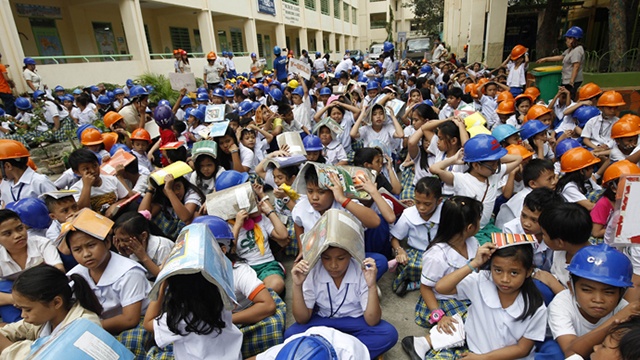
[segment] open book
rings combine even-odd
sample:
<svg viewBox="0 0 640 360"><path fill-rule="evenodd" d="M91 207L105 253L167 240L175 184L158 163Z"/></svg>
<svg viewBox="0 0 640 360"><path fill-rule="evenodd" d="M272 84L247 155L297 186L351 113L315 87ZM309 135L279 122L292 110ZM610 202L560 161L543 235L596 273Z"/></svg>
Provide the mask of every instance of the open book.
<svg viewBox="0 0 640 360"><path fill-rule="evenodd" d="M170 254L159 273L149 295L150 299L154 300L158 298L158 292L163 281L172 276L184 274L193 274L200 273L210 282L218 287L226 310L231 310L235 307L236 301L231 263L222 251L213 235L206 224L192 224L185 227L180 233Z"/></svg>
<svg viewBox="0 0 640 360"><path fill-rule="evenodd" d="M249 214L254 213L259 211L256 196L249 182L244 183L221 191L216 191L211 193L206 196L206 204L208 216L209 215L217 216L225 220L234 219L240 210L246 210Z"/></svg>
<svg viewBox="0 0 640 360"><path fill-rule="evenodd" d="M164 185L166 175L171 174L176 179L190 173L194 170L186 163L181 161L177 161L163 168L157 170L150 174L149 180L154 186L158 187Z"/></svg>
<svg viewBox="0 0 640 360"><path fill-rule="evenodd" d="M336 209L328 209L316 223L311 230L304 233L301 238L303 258L309 263L309 267L312 268L320 258L322 253L330 246L342 248L351 254L359 264L365 259L364 242L364 229L359 221L351 214L345 211Z"/></svg>
<svg viewBox="0 0 640 360"><path fill-rule="evenodd" d="M365 191L356 189L356 185L360 184L366 176L368 178L375 183L375 176L370 170L361 167L347 166L336 166L312 162L307 162L300 171L291 187L299 194L307 194L306 184L304 178L307 171L314 168L318 175L319 188L328 189L331 182L329 178L329 174L336 174L340 180L344 193L348 198L369 200L372 197Z"/></svg>
<svg viewBox="0 0 640 360"><path fill-rule="evenodd" d="M291 155L307 155L306 151L301 138L300 133L296 132L285 132L280 134L276 137L276 141L279 148L282 149L284 144L288 145L288 150Z"/></svg>
<svg viewBox="0 0 640 360"><path fill-rule="evenodd" d="M61 232L55 242L56 246L65 238L69 231L75 230L76 231L81 231L98 239L103 240L107 237L114 223L112 220L88 208L83 208L71 217L67 219L67 222L63 223L61 227Z"/></svg>
<svg viewBox="0 0 640 360"><path fill-rule="evenodd" d="M306 161L307 161L306 156L302 155L292 155L294 156L282 157L274 157L269 159L265 162L265 166L273 165L276 168L286 167L291 166L298 165Z"/></svg>
<svg viewBox="0 0 640 360"><path fill-rule="evenodd" d="M116 175L116 168L119 164L125 167L135 160L135 155L125 151L123 149L119 149L107 162L103 163L100 167L102 173L108 175Z"/></svg>

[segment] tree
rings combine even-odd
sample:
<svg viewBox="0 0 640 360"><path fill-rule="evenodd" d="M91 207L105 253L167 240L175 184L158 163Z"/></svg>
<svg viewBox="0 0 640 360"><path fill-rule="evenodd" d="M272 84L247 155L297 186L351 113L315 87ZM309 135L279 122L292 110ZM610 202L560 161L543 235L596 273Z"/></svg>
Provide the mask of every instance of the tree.
<svg viewBox="0 0 640 360"><path fill-rule="evenodd" d="M419 23L418 27L422 32L424 34L438 34L439 32L438 25L443 22L444 10L444 0L411 0L402 6L412 8L415 17L415 21Z"/></svg>
<svg viewBox="0 0 640 360"><path fill-rule="evenodd" d="M539 27L539 30L536 37L536 58L540 58L552 55L553 50L558 49L558 44L557 40L559 31L559 25L560 21L562 0L548 0L544 13L542 22Z"/></svg>
<svg viewBox="0 0 640 360"><path fill-rule="evenodd" d="M625 0L610 0L609 5L609 39L610 61L611 71L616 72L621 72L625 71L625 63L623 56L627 50L626 18L625 9Z"/></svg>
<svg viewBox="0 0 640 360"><path fill-rule="evenodd" d="M392 9L390 5L389 6L389 21L386 23L385 28L387 35L386 41L394 42L393 41L393 36L394 32L393 30L394 18L394 14Z"/></svg>

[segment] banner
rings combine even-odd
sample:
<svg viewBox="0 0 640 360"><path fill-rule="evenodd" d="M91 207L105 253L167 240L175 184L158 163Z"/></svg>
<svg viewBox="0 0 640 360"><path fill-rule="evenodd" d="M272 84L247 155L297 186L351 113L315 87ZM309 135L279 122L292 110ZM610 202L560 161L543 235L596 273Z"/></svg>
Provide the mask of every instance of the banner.
<svg viewBox="0 0 640 360"><path fill-rule="evenodd" d="M186 88L190 92L195 92L197 89L194 73L170 73L168 75L172 89L172 90L179 91L183 88Z"/></svg>
<svg viewBox="0 0 640 360"><path fill-rule="evenodd" d="M267 14L275 16L276 14L275 4L275 0L258 0L258 12Z"/></svg>
<svg viewBox="0 0 640 360"><path fill-rule="evenodd" d="M289 71L294 74L298 74L304 78L304 79L309 80L311 75L311 69L309 63L292 58L290 59L289 60Z"/></svg>

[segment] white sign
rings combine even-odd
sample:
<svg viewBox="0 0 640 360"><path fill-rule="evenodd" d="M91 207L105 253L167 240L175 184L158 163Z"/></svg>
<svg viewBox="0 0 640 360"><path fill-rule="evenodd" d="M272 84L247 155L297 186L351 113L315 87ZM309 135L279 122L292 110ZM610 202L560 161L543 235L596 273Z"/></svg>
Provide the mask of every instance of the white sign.
<svg viewBox="0 0 640 360"><path fill-rule="evenodd" d="M398 44L399 43L404 43L406 39L407 33L405 32L398 32L397 37Z"/></svg>
<svg viewBox="0 0 640 360"><path fill-rule="evenodd" d="M283 5L283 11L284 17L287 22L296 23L300 23L301 17L300 7L299 6L283 2L282 7Z"/></svg>
<svg viewBox="0 0 640 360"><path fill-rule="evenodd" d="M289 61L289 71L294 74L298 74L304 78L304 79L309 80L311 75L311 68L308 62L301 61L293 58L292 57Z"/></svg>
<svg viewBox="0 0 640 360"><path fill-rule="evenodd" d="M195 92L197 89L194 73L170 73L168 75L172 89L176 91L180 91L181 89L186 88L190 92Z"/></svg>

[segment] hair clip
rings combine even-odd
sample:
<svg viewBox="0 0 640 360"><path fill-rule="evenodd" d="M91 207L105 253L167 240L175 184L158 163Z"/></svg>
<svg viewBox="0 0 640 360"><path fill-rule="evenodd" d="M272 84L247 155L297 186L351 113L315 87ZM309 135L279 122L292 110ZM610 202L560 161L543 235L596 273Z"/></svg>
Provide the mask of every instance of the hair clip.
<svg viewBox="0 0 640 360"><path fill-rule="evenodd" d="M463 206L467 205L466 204L463 200L460 204Z"/></svg>

